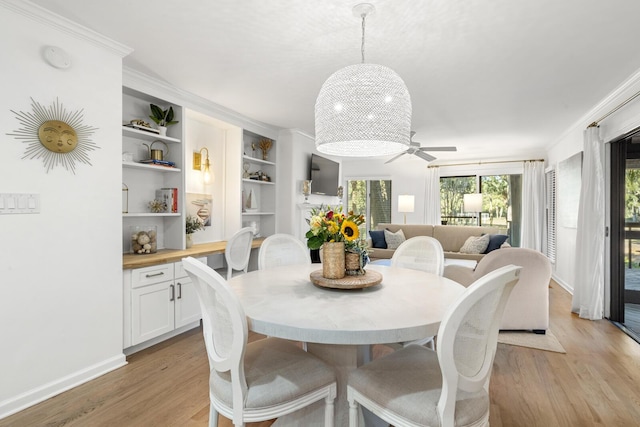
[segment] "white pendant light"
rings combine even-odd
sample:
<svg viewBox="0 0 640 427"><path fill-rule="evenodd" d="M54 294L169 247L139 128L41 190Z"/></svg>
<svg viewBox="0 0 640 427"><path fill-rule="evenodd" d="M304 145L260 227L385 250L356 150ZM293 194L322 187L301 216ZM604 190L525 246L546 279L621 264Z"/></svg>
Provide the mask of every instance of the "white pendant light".
<svg viewBox="0 0 640 427"><path fill-rule="evenodd" d="M366 3L357 5L353 8L354 14L362 19L362 63L345 67L331 75L322 86L315 105L315 125L316 147L319 152L333 155L358 157L381 156L398 154L408 149L410 145L410 137L412 106L410 96L405 84L398 74L389 68L381 65L364 63L364 50L365 18L375 10L373 5Z"/></svg>

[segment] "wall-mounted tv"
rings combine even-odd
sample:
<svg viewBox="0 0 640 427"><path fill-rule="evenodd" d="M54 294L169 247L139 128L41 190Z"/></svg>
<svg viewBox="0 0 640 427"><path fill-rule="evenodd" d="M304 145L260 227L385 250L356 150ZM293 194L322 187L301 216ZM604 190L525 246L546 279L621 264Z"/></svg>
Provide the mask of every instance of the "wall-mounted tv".
<svg viewBox="0 0 640 427"><path fill-rule="evenodd" d="M314 194L332 196L337 196L337 191L339 184L340 163L334 161L315 154L311 154L310 171L309 179L311 180L311 193Z"/></svg>

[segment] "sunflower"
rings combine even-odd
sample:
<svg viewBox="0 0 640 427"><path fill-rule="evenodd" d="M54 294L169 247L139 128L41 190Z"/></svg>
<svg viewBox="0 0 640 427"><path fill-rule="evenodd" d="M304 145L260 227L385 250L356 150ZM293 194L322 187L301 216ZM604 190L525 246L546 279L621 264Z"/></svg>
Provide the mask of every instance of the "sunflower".
<svg viewBox="0 0 640 427"><path fill-rule="evenodd" d="M354 221L346 220L342 224L341 231L346 241L350 242L356 240L359 236L359 230L357 225Z"/></svg>

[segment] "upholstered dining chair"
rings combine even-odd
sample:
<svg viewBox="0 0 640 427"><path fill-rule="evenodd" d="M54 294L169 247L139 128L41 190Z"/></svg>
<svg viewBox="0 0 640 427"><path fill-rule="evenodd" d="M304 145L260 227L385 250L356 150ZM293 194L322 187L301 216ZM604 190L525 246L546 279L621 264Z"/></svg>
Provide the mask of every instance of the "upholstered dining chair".
<svg viewBox="0 0 640 427"><path fill-rule="evenodd" d="M325 399L325 426L334 426L334 401L337 393L336 376L332 368L319 359L303 350L292 342L276 338L268 338L248 343L248 326L246 316L238 298L222 276L212 269L194 258L189 257L182 260L185 269L193 281L198 297L202 313L204 339L210 366L210 413L209 426L218 426L218 413L231 420L235 426L243 426L247 422L256 422L268 420L288 414L321 400Z"/></svg>
<svg viewBox="0 0 640 427"><path fill-rule="evenodd" d="M251 227L245 227L236 232L227 242L225 250L225 259L227 266L227 280L232 278L234 270L247 272L251 250L251 248L253 237L253 232Z"/></svg>
<svg viewBox="0 0 640 427"><path fill-rule="evenodd" d="M392 256L390 264L392 266L420 270L435 274L442 276L444 269L444 251L439 241L433 237L425 236L417 236L406 240L400 244ZM434 345L433 337L426 337L419 340L404 343L392 344L390 346L395 348L412 344L427 345L433 349Z"/></svg>
<svg viewBox="0 0 640 427"><path fill-rule="evenodd" d="M436 274L442 276L444 268L444 251L439 241L433 237L425 236L417 236L406 240L400 244L394 253L391 259L391 266L421 270Z"/></svg>
<svg viewBox="0 0 640 427"><path fill-rule="evenodd" d="M258 269L264 269L287 265L306 265L311 264L311 261L309 249L298 239L291 235L279 233L269 236L261 244L258 257Z"/></svg>
<svg viewBox="0 0 640 427"><path fill-rule="evenodd" d="M411 345L362 366L349 374L347 396L350 405L349 426L356 427L358 420L358 404L367 408L382 419L396 427L407 426L479 426L488 425L490 404L489 395L489 384L497 343L499 321L510 293L518 279L520 267L509 265L494 271L477 280L446 312L439 328L437 352L419 345Z"/></svg>

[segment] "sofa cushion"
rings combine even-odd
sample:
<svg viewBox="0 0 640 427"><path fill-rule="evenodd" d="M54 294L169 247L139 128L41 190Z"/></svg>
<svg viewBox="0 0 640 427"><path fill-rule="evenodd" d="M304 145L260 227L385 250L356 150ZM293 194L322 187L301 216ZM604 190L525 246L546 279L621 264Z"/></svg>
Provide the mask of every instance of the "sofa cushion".
<svg viewBox="0 0 640 427"><path fill-rule="evenodd" d="M384 230L370 230L369 233L371 237L372 243L372 247L375 248L383 249L387 249L387 244L385 239Z"/></svg>
<svg viewBox="0 0 640 427"><path fill-rule="evenodd" d="M486 250L490 240L490 235L487 234L482 236L469 236L463 245L460 249L460 253L481 254Z"/></svg>
<svg viewBox="0 0 640 427"><path fill-rule="evenodd" d="M387 249L396 249L406 240L402 229L400 229L395 233L391 231L385 229L384 232L385 240L387 244Z"/></svg>
<svg viewBox="0 0 640 427"><path fill-rule="evenodd" d="M433 237L439 241L443 247L443 251L459 252L461 248L469 236L480 236L483 234L498 234L500 230L496 227L484 226L473 226L435 225L433 232Z"/></svg>
<svg viewBox="0 0 640 427"><path fill-rule="evenodd" d="M495 234L491 234L490 237L489 243L486 249L483 253L486 254L492 251L500 248L503 243L508 239L508 235Z"/></svg>
<svg viewBox="0 0 640 427"><path fill-rule="evenodd" d="M409 239L413 237L420 236L428 236L433 237L433 225L415 224L403 224L381 223L377 223L377 230L384 230L386 229L393 232L396 232L402 228L405 239Z"/></svg>

